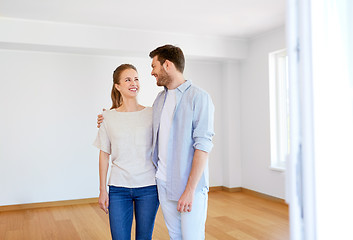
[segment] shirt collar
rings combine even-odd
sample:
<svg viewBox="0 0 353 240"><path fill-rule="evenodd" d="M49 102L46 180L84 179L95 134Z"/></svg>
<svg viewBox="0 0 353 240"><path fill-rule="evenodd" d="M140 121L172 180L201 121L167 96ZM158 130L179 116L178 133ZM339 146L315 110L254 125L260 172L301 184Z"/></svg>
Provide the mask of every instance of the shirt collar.
<svg viewBox="0 0 353 240"><path fill-rule="evenodd" d="M190 87L192 83L191 80L186 80L185 82L178 87L175 89L177 89L182 93ZM169 90L165 87L164 87L167 92Z"/></svg>

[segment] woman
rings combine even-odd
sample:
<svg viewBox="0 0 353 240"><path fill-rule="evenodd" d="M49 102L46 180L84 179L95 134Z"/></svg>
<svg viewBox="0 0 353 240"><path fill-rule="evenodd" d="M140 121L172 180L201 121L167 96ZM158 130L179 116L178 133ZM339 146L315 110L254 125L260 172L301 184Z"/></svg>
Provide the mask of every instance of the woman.
<svg viewBox="0 0 353 240"><path fill-rule="evenodd" d="M108 111L104 111L103 115L104 119L101 125L96 139L94 145L100 149L99 160L100 189L99 202L100 207L107 213L109 212L110 227L113 240L120 239L127 240L131 240L131 230L133 215L135 212L136 230L136 239L152 239L152 235L155 218L159 205L157 190L155 179L155 168L151 160L152 142L152 108L143 106L138 104L137 97L140 88L137 70L133 65L127 64L122 64L114 71L113 78L113 85L111 94L112 102L112 108ZM106 181L109 164L109 155L111 158L111 169L109 181L109 197L106 188Z"/></svg>

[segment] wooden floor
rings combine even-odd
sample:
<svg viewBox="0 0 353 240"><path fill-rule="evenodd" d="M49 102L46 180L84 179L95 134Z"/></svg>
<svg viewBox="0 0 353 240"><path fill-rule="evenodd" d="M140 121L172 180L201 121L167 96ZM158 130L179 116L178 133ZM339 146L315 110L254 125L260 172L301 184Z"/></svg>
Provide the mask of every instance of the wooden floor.
<svg viewBox="0 0 353 240"><path fill-rule="evenodd" d="M223 191L209 192L209 201L208 216L206 224L206 239L211 240L217 239L220 240L242 239L247 240L284 240L289 239L289 222L288 207L284 204L246 194L241 192L231 193ZM98 204L84 204L78 205L14 211L0 212L0 239L9 240L64 240L79 239L88 240L111 239L109 229L109 225L108 216L99 208ZM159 209L153 235L153 239L158 240L165 240L169 239L168 234L161 211Z"/></svg>

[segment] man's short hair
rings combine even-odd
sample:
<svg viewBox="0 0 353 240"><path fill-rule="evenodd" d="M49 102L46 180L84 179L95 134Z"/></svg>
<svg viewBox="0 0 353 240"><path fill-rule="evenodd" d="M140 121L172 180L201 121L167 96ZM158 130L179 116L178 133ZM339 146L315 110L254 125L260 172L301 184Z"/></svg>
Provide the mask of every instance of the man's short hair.
<svg viewBox="0 0 353 240"><path fill-rule="evenodd" d="M185 65L185 60L184 55L181 49L178 47L171 45L165 45L160 47L159 47L154 50L150 52L149 56L153 59L156 55L158 60L162 66L166 60L172 61L177 70L183 73Z"/></svg>

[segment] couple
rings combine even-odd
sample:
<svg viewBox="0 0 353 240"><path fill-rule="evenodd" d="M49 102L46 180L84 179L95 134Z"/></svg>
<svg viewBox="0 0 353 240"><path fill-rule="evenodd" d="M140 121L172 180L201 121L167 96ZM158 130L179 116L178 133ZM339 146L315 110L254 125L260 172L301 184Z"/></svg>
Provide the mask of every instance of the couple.
<svg viewBox="0 0 353 240"><path fill-rule="evenodd" d="M208 174L208 154L212 148L214 113L214 106L208 93L197 87L183 77L185 61L182 50L178 47L170 45L166 45L157 48L150 53L152 60L152 74L156 79L158 86L163 86L164 90L158 94L152 108L139 105L136 98L140 88L138 74L136 68L129 64L120 65L113 73L113 86L111 95L113 104L111 110L103 112L103 117L99 116L98 123L100 128L94 145L100 149L99 160L100 188L99 205L109 216L112 239L130 239L133 214L135 210L136 230L136 239L152 239L155 218L160 202L170 239L197 240L205 238L205 226L207 211L209 179ZM109 197L106 188L106 180L110 154L112 163L109 184Z"/></svg>

